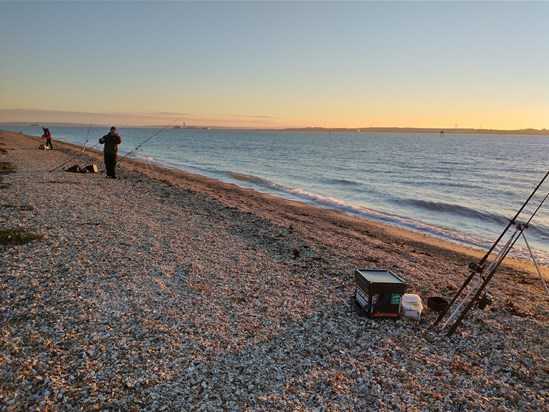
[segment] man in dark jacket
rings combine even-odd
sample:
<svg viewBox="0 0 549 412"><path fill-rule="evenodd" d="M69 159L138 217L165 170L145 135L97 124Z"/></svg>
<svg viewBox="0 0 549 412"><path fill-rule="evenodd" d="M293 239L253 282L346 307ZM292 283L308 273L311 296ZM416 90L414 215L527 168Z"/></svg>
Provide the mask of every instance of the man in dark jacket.
<svg viewBox="0 0 549 412"><path fill-rule="evenodd" d="M107 178L116 178L115 174L117 157L118 145L121 144L121 138L117 131L115 127L113 126L108 134L99 139L99 143L104 145L104 159L107 172Z"/></svg>

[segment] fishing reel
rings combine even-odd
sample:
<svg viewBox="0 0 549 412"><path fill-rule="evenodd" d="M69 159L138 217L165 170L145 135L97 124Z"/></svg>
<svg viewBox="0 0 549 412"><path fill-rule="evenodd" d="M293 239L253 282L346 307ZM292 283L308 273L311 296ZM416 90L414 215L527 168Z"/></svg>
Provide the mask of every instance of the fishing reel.
<svg viewBox="0 0 549 412"><path fill-rule="evenodd" d="M482 273L484 270L484 265L476 263L477 262L473 262L469 263L469 269L473 272L478 273Z"/></svg>
<svg viewBox="0 0 549 412"><path fill-rule="evenodd" d="M492 295L489 293L485 293L479 300L477 304L477 308L481 310L483 310L489 305L492 303Z"/></svg>

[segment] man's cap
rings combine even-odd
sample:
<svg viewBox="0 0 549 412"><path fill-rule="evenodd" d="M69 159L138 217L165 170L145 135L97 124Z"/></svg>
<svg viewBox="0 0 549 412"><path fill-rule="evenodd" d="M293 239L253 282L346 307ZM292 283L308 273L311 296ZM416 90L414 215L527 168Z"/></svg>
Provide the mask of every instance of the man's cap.
<svg viewBox="0 0 549 412"><path fill-rule="evenodd" d="M114 130L115 132L116 128L115 125L114 127L113 125L110 129L112 132Z"/></svg>

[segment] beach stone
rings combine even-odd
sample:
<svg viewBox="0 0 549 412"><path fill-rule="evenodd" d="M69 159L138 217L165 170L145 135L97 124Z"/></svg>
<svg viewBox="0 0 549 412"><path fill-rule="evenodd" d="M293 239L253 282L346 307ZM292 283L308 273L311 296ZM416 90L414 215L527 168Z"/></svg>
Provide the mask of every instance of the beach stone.
<svg viewBox="0 0 549 412"><path fill-rule="evenodd" d="M1 176L0 227L17 227L44 236L39 240L13 247L0 246L0 344L5 350L0 371L0 402L8 410L228 410L232 411L295 410L343 411L356 410L514 410L537 411L546 409L547 377L547 347L544 332L549 324L545 292L540 284L520 282L525 277L540 278L532 268L504 265L490 287L496 299L490 311L474 311L451 339L429 327L439 314L425 308L421 322L377 320L359 316L351 307L355 269L373 265L393 270L408 281L410 292L449 298L467 276L466 261L477 253L333 211L314 208L157 166L153 174L144 163L129 159L120 165L120 180L103 179L101 174L47 172L82 149L59 141L55 151L37 151L35 138L0 131L0 143L7 151L0 160L15 163L17 172ZM102 153L89 150L82 155L82 162L102 164ZM32 205L32 211L7 205Z"/></svg>

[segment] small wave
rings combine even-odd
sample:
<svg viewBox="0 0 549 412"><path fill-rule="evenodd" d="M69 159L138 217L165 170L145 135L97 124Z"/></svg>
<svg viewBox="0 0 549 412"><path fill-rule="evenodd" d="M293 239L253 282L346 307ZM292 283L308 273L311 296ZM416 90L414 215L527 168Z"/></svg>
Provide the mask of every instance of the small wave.
<svg viewBox="0 0 549 412"><path fill-rule="evenodd" d="M338 210L348 214L425 234L467 246L484 250L490 247L491 241L450 229L405 218L386 212L380 212L361 206L350 204L337 198L319 195L306 190L288 187L260 177L243 173L230 171L208 170L201 168L196 168L166 161L160 161L148 158L151 163L204 176L225 182L232 183L264 193L324 208ZM508 224L506 216L479 211L465 206L440 202L412 199L398 199L393 201L399 203L403 202L413 207L425 210L451 214L469 219L490 220L501 226ZM547 239L546 225L537 226L532 224L528 230L536 238ZM528 252L518 244L511 253L515 257L526 260L530 259ZM538 257L540 264L547 264L549 260L549 255L543 251ZM346 184L354 184L351 180ZM333 179L334 183L339 179Z"/></svg>
<svg viewBox="0 0 549 412"><path fill-rule="evenodd" d="M440 188L447 188L455 190L475 190L479 188L479 186L470 182L453 180L449 180L442 178L436 180L436 185ZM409 186L415 188L423 188L432 189L434 182L429 180L419 181L415 179L405 177L398 180L398 183Z"/></svg>
<svg viewBox="0 0 549 412"><path fill-rule="evenodd" d="M255 184L262 185L272 186L274 183L265 179L255 176L238 172L228 171L229 172L224 172L225 174L234 179L238 181L246 182Z"/></svg>
<svg viewBox="0 0 549 412"><path fill-rule="evenodd" d="M350 187L355 187L360 186L360 183L353 181L345 179L324 179L325 184L336 185L340 185Z"/></svg>
<svg viewBox="0 0 549 412"><path fill-rule="evenodd" d="M472 218L484 221L488 220L500 224L506 224L509 220L504 216L492 213L481 211L464 206L456 204L416 199L399 199L393 201L396 203L401 203L403 202L413 207L433 211L466 217L468 219Z"/></svg>
<svg viewBox="0 0 549 412"><path fill-rule="evenodd" d="M526 233L531 233L534 237L539 238L541 242L545 244L549 244L549 227L540 224L540 225L534 223L530 223L527 228Z"/></svg>
<svg viewBox="0 0 549 412"><path fill-rule="evenodd" d="M141 159L150 162L154 162L160 164L162 163L160 162L156 162L156 160L155 158L151 156L147 156L143 154L139 153L135 155L135 158ZM133 157L132 155L131 157Z"/></svg>

